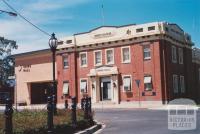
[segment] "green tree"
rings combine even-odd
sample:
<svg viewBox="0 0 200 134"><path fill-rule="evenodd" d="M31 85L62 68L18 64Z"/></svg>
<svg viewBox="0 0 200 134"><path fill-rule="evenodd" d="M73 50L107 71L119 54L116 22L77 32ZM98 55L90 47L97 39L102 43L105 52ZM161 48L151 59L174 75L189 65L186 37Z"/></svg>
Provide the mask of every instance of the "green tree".
<svg viewBox="0 0 200 134"><path fill-rule="evenodd" d="M16 49L18 48L18 47L15 41L6 39L2 37L0 37L0 88L9 86L8 79L9 76L14 75L14 59L11 55L11 52Z"/></svg>

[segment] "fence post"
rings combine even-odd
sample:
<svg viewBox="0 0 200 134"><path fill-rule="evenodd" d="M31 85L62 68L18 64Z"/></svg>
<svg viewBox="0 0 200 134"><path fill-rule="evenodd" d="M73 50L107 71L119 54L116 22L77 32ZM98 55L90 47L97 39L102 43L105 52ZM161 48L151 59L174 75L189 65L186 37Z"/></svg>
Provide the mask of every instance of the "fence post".
<svg viewBox="0 0 200 134"><path fill-rule="evenodd" d="M88 97L88 109L90 119L92 116L92 106L90 105L92 105L91 101L91 97Z"/></svg>
<svg viewBox="0 0 200 134"><path fill-rule="evenodd" d="M6 105L4 114L5 116L5 134L12 134L13 132L12 116L13 112L12 105L12 101L9 96L6 100Z"/></svg>
<svg viewBox="0 0 200 134"><path fill-rule="evenodd" d="M85 103L84 108L84 119L88 119L88 97L85 97L85 101L84 105Z"/></svg>
<svg viewBox="0 0 200 134"><path fill-rule="evenodd" d="M54 128L53 123L53 105L52 100L53 102L52 97L53 96L48 96L47 101L47 108L48 114L47 121L47 125L48 129L47 127L48 131L47 129L48 133L48 134L52 134L53 132L53 126Z"/></svg>
<svg viewBox="0 0 200 134"><path fill-rule="evenodd" d="M69 100L65 99L65 109L68 109L68 101Z"/></svg>
<svg viewBox="0 0 200 134"><path fill-rule="evenodd" d="M72 121L72 125L75 129L77 121L76 116L76 105L77 107L76 101L76 97L72 97L72 106L71 104L72 112L72 116L71 114L72 118L71 117Z"/></svg>
<svg viewBox="0 0 200 134"><path fill-rule="evenodd" d="M56 115L57 113L56 100L56 95L54 93L52 96L53 111L53 114Z"/></svg>
<svg viewBox="0 0 200 134"><path fill-rule="evenodd" d="M84 96L81 100L81 109L84 110Z"/></svg>

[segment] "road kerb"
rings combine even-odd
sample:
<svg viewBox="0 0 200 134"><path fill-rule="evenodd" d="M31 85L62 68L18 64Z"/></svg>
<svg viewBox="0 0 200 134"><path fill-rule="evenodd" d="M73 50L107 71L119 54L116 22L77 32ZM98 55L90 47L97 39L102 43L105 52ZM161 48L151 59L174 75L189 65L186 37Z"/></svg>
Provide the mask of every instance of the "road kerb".
<svg viewBox="0 0 200 134"><path fill-rule="evenodd" d="M98 130L102 128L103 125L99 122L97 121L94 122L97 124L87 129L80 131L74 134L93 134L98 131Z"/></svg>

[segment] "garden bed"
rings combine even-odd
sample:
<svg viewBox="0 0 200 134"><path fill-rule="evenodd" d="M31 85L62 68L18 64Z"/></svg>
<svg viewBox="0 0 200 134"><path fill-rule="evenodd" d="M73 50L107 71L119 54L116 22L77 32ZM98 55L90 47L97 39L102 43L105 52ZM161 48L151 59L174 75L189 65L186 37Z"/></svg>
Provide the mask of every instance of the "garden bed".
<svg viewBox="0 0 200 134"><path fill-rule="evenodd" d="M46 134L47 132L47 111L43 110L36 110L32 111L28 110L23 110L25 111L18 112L14 112L13 117L13 130L14 134ZM81 110L77 110L77 127L75 128L72 127L71 120L71 110L58 110L57 114L58 115L54 116L54 133L57 134L72 134L76 132L90 127L94 125L94 122L90 120L85 120L84 117L84 112ZM5 120L3 114L1 114L0 117L0 134L2 134L4 129Z"/></svg>

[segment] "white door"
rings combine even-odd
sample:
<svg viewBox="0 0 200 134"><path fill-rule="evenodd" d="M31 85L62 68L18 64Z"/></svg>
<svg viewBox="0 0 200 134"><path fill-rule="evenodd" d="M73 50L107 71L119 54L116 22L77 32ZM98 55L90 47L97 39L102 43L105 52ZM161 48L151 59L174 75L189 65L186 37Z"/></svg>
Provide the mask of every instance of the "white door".
<svg viewBox="0 0 200 134"><path fill-rule="evenodd" d="M111 99L111 83L107 83L107 86L108 90L107 88L108 92L108 99Z"/></svg>

